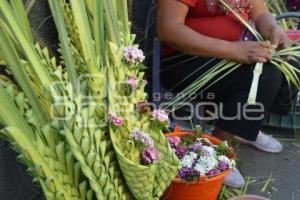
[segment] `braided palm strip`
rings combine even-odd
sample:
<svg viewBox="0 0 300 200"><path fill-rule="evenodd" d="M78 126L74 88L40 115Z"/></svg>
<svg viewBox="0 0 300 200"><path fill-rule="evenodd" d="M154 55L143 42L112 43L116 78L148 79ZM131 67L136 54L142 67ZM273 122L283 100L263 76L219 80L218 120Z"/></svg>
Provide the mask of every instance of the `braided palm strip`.
<svg viewBox="0 0 300 200"><path fill-rule="evenodd" d="M25 162L34 176L36 181L37 181L41 184L47 198L50 199L80 200L81 198L78 191L70 184L69 177L60 172L62 169L60 163L55 160L47 158L47 154L51 152L47 152L46 146L45 142L44 144L39 136L40 135L36 135L36 140L32 141L28 138L24 132L18 128L9 127L4 130L3 133L9 141L13 141L12 143L15 147L22 155L18 157Z"/></svg>
<svg viewBox="0 0 300 200"><path fill-rule="evenodd" d="M121 173L113 151L112 145L108 145L111 143L109 138L103 137L99 137L97 141L93 139L98 132L101 133L97 135L104 135L106 131L101 129L90 131L86 129L80 131L78 127L69 126L68 122L66 122L66 126L62 132L65 136L67 141L70 145L75 158L80 162L84 175L90 180L90 184L98 199L102 200L103 198L110 199L132 200L132 197L122 179ZM74 55L80 55L75 63L81 68L76 70L81 71L86 71L94 77L87 77L87 79L82 81L87 82L88 89L86 89L91 91L86 95L97 96L103 93L105 80L98 77L104 77L102 71L89 66L90 63L85 63L75 46L70 43ZM98 98L96 98L97 104L94 102L87 102L92 105L102 105L103 101ZM83 127L90 127L86 119L86 123L80 122ZM103 113L102 108L98 108L98 113ZM72 94L66 94L65 97L72 97ZM96 116L88 116L92 119ZM68 20L72 23L73 18ZM76 106L80 108L80 103ZM76 109L73 113L77 113ZM97 144L101 141L101 145ZM82 116L82 113L78 114ZM93 125L97 123L94 122Z"/></svg>
<svg viewBox="0 0 300 200"><path fill-rule="evenodd" d="M14 138L21 136L19 135L23 133L20 129L11 127L13 128L7 128L4 133L7 138L14 137L10 140L15 142L12 143L21 154L21 158L23 157L26 163L32 169L30 169L33 173L35 177L43 187L44 191L46 191L46 197L49 199L57 199L61 198L67 200L81 200L78 190L74 189L69 183L65 184L65 178L62 173L57 170L57 166L54 166L54 163L46 163L50 160L44 158L45 154L43 152L39 152L35 147L32 142L28 143L24 138L19 138L19 140L23 139L22 143ZM40 143L39 146L44 145Z"/></svg>
<svg viewBox="0 0 300 200"><path fill-rule="evenodd" d="M64 135L72 150L73 154L78 161L81 165L82 171L85 176L89 179L90 185L91 187L95 192L97 199L105 199L106 195L104 194L100 185L97 181L98 178L94 172L89 166L86 160L86 158L82 151L81 146L81 144L76 142L71 131L70 131L66 126L62 132Z"/></svg>
<svg viewBox="0 0 300 200"><path fill-rule="evenodd" d="M0 58L0 66L5 65L5 61Z"/></svg>
<svg viewBox="0 0 300 200"><path fill-rule="evenodd" d="M81 171L77 162L74 162L74 157L70 151L68 150L68 146L61 139L59 133L59 127L53 125L47 125L40 129L34 116L32 110L28 109L26 112L25 117L29 123L31 123L33 128L40 134L36 135L36 139L33 143L36 147L38 151L42 156L50 169L53 169L54 173L57 178L61 183L65 191L69 192L72 199L92 200L93 192L92 190L88 190L84 187L87 183L81 176ZM33 162L31 166L29 171L42 177L45 173L39 164ZM43 185L45 190L49 189L53 190L49 184L49 177L44 180L39 177L40 181L46 182ZM15 97L19 109L21 108L19 99L19 96L23 94L21 93ZM24 105L23 108L29 108L29 105ZM40 139L43 137L45 140ZM84 181L80 182L80 179Z"/></svg>
<svg viewBox="0 0 300 200"><path fill-rule="evenodd" d="M92 141L91 144L87 144L85 139L83 144L78 140L80 149L86 149L90 146L90 154L86 155L86 150L83 152L86 159L84 164L82 161L82 157L78 154L74 154L77 160L79 160L83 170L83 172L89 179L91 187L96 191L96 195L99 200L104 198L109 199L131 199L131 197L127 191L126 186L122 181L118 167L117 162L108 162L114 159L110 157L115 153L109 151L109 148L112 149L112 145L109 145L109 141L103 141L105 137L98 137L99 140L93 139L97 132L97 130L88 131L86 129L80 131L79 135L83 138L88 139L88 141ZM64 74L65 73L61 67L57 65L55 59L51 58L46 48L41 50L37 44L36 46L37 51L43 60L44 63L51 64L52 70L57 78L63 82L66 77ZM61 117L65 115L68 116L67 112L71 112L65 108L66 111L57 111L57 114L62 114ZM71 91L65 90L64 93L65 97L72 97ZM94 147L98 141L101 141L102 146L98 145L98 150ZM88 127L87 121L82 125ZM94 85L93 84L94 88L99 88L99 85ZM97 176L92 176L94 172ZM96 124L95 121L91 123ZM90 103L93 105L96 103ZM101 158L100 154L103 155ZM70 148L73 150L75 148ZM107 147L104 145L107 144ZM71 130L73 130L71 126ZM71 140L67 140L68 142ZM89 170L89 168L93 170ZM61 131L64 132L65 130ZM77 136L78 138L78 131Z"/></svg>
<svg viewBox="0 0 300 200"><path fill-rule="evenodd" d="M63 133L67 141L70 145L72 151L76 159L80 162L82 170L85 176L89 179L91 187L94 191L98 200L107 199L122 199L126 200L132 199L130 194L127 192L125 183L124 185L118 171L117 162L113 161L116 159L111 144L107 137L105 137L105 132L98 127L94 128L85 128L96 124L94 119L95 119L93 114L90 118L87 113L90 108L85 108L81 110L80 118L77 115L75 125L73 128L73 134L67 125L65 127Z"/></svg>
<svg viewBox="0 0 300 200"><path fill-rule="evenodd" d="M16 142L12 143L21 154L17 158L27 164L28 170L33 176L34 181L39 181L47 197L51 196L52 197L66 195L65 198L70 199L92 200L93 192L92 190L87 191L86 187L82 187L87 184L80 176L81 172L78 163L74 163L74 158L72 154L68 149L67 145L64 143L59 134L58 127L48 124L41 128L36 117L31 109L23 92L20 92L18 87L10 80L2 77L0 85L5 88L7 92L13 99L16 107L35 131L35 140L31 141L33 146L35 147L33 151L25 146L21 145ZM43 159L43 163L34 163L35 158L31 155L38 154ZM55 175L47 176L48 169L44 169L46 165L51 171ZM58 182L61 187L59 188L54 188L53 182ZM7 130L6 132L7 139L14 140ZM81 179L83 182L79 182Z"/></svg>
<svg viewBox="0 0 300 200"><path fill-rule="evenodd" d="M78 34L78 29L74 20L74 19L71 8L70 3L67 2L67 0L60 0L60 3L63 10L63 13L66 24L67 31L69 34L70 39L70 43L76 48L73 49L77 49L80 53L79 55L83 55L81 43L77 41L80 41L79 32ZM74 58L76 58L75 56Z"/></svg>
<svg viewBox="0 0 300 200"><path fill-rule="evenodd" d="M55 173L55 175L62 184L65 191L67 191L70 193L71 199L86 199L91 200L93 195L93 191L92 190L86 191L86 188L81 186L88 184L87 183L86 181L79 183L79 178L78 180L74 179L76 178L75 174L80 175L80 169L76 163L74 163L74 159L71 152L69 152L65 151L63 146L65 146L65 144L61 143L56 146L57 152L54 152L48 147L44 144L43 148L39 148L39 151L44 157L45 162L48 164L49 168L53 169ZM34 164L34 169L39 170L39 166L37 163L35 166ZM59 152L59 148L63 148L63 151ZM63 158L66 154L67 158ZM60 155L57 154L59 153ZM64 160L59 160L62 159Z"/></svg>
<svg viewBox="0 0 300 200"><path fill-rule="evenodd" d="M174 178L174 177L178 172L180 165L178 161L178 159L171 148L165 137L161 132L160 130L151 130L155 132L154 134L150 134L155 141L155 143L159 151L163 153L164 159L158 164L157 169L155 173L155 177L154 194L158 197L160 197L164 192L170 184ZM161 134L157 134L158 131Z"/></svg>

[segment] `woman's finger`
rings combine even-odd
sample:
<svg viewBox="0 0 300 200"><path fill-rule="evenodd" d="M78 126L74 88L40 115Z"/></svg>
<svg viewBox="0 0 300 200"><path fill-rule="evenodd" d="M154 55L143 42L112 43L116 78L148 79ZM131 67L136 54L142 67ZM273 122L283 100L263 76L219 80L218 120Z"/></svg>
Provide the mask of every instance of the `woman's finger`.
<svg viewBox="0 0 300 200"><path fill-rule="evenodd" d="M287 38L283 40L283 48L289 48L291 45L291 43L289 39Z"/></svg>
<svg viewBox="0 0 300 200"><path fill-rule="evenodd" d="M255 55L254 57L254 61L257 62L259 62L264 63L268 61L267 58L262 55Z"/></svg>
<svg viewBox="0 0 300 200"><path fill-rule="evenodd" d="M263 51L257 51L254 56L255 57L257 61L263 62L267 62L271 60L272 60L272 56L268 53Z"/></svg>
<svg viewBox="0 0 300 200"><path fill-rule="evenodd" d="M259 46L263 48L270 49L272 48L271 43L269 42L259 42Z"/></svg>
<svg viewBox="0 0 300 200"><path fill-rule="evenodd" d="M256 58L256 62L261 63L266 63L268 60L266 58L258 57Z"/></svg>
<svg viewBox="0 0 300 200"><path fill-rule="evenodd" d="M265 56L268 61L271 61L272 59L272 55L268 54L265 55Z"/></svg>
<svg viewBox="0 0 300 200"><path fill-rule="evenodd" d="M269 60L273 59L272 58L272 53L271 49L267 48L265 48L259 47L261 48L257 48L255 52L256 52L256 54L260 56L268 59Z"/></svg>
<svg viewBox="0 0 300 200"><path fill-rule="evenodd" d="M279 47L281 38L279 34L278 35L276 31L272 36L271 39L271 48L276 49Z"/></svg>

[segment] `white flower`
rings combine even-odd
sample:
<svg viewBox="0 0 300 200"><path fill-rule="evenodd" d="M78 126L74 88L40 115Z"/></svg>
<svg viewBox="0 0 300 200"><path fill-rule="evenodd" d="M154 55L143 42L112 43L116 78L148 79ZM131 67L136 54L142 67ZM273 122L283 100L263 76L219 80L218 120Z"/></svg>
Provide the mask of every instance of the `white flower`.
<svg viewBox="0 0 300 200"><path fill-rule="evenodd" d="M194 159L195 159L199 156L194 152L190 152L189 155Z"/></svg>
<svg viewBox="0 0 300 200"><path fill-rule="evenodd" d="M131 57L133 57L131 58L135 60L139 57L138 56L136 51L132 51Z"/></svg>
<svg viewBox="0 0 300 200"><path fill-rule="evenodd" d="M224 143L225 147L229 147L228 142L226 141L222 142Z"/></svg>
<svg viewBox="0 0 300 200"><path fill-rule="evenodd" d="M208 173L211 170L216 168L218 164L218 162L216 158L212 156L204 156L200 157L197 161L197 162L195 166L195 171L196 169L199 173L204 174Z"/></svg>
<svg viewBox="0 0 300 200"><path fill-rule="evenodd" d="M231 159L230 159L227 157L223 155L219 156L218 157L218 161L226 162L225 163L229 166L227 167L232 168L237 165L236 164L235 160Z"/></svg>
<svg viewBox="0 0 300 200"><path fill-rule="evenodd" d="M128 46L124 48L123 56L125 61L130 64L137 64L142 63L145 59L145 55L144 57L143 51L142 51L139 49L135 47L131 46Z"/></svg>
<svg viewBox="0 0 300 200"><path fill-rule="evenodd" d="M231 159L229 164L228 165L230 169L236 166L236 164L235 160Z"/></svg>
<svg viewBox="0 0 300 200"><path fill-rule="evenodd" d="M207 146L203 146L202 151L206 154L207 152L208 155L206 156L215 156L216 154L216 152L214 148L212 147Z"/></svg>
<svg viewBox="0 0 300 200"><path fill-rule="evenodd" d="M144 144L149 147L154 147L154 141L149 134L145 133L144 133L137 128L136 128L130 133L129 137Z"/></svg>
<svg viewBox="0 0 300 200"><path fill-rule="evenodd" d="M227 157L223 155L219 155L221 156L218 156L218 160L221 161L225 162L227 165L230 161L231 160Z"/></svg>
<svg viewBox="0 0 300 200"><path fill-rule="evenodd" d="M200 175L204 175L208 172L207 171L201 164L197 163L194 168L196 171L200 173Z"/></svg>
<svg viewBox="0 0 300 200"><path fill-rule="evenodd" d="M190 153L184 156L181 161L182 165L182 167L186 167L191 168L197 158L197 154L193 152L190 152Z"/></svg>

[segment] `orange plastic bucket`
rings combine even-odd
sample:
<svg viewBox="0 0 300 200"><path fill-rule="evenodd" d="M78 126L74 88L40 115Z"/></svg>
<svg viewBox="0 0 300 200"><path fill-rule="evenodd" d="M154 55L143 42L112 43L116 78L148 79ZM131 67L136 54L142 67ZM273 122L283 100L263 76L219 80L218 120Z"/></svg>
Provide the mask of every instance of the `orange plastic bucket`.
<svg viewBox="0 0 300 200"><path fill-rule="evenodd" d="M231 169L228 169L220 174L211 178L205 177L200 177L200 180L198 182L184 183L180 182L180 180L176 178L174 179L169 187L165 192L161 199L162 200L216 200L219 193L223 184L225 176L231 172ZM194 134L194 131L181 131L179 127L176 127L174 132L165 135L171 137L179 136L179 137L190 134ZM209 139L213 144L217 145L222 142L218 139L209 135L203 135L203 137Z"/></svg>

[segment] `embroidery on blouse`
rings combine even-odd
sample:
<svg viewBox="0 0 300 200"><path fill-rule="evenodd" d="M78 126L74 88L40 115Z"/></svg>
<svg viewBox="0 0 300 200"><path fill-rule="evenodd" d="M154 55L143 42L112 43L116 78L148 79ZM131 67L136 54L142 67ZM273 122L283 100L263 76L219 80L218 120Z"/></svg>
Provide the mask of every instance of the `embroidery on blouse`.
<svg viewBox="0 0 300 200"><path fill-rule="evenodd" d="M208 10L211 14L215 14L218 3L218 0L206 0L206 5L207 3Z"/></svg>
<svg viewBox="0 0 300 200"><path fill-rule="evenodd" d="M251 3L250 5L250 0L224 0L232 9L239 13L248 13L251 11L252 7ZM206 0L206 4L208 8L208 11L213 15L215 15L219 9L220 12L228 14L230 12L218 1L220 0Z"/></svg>

